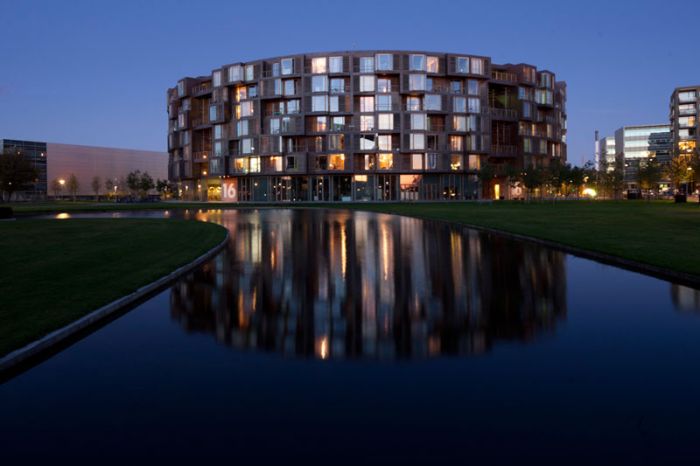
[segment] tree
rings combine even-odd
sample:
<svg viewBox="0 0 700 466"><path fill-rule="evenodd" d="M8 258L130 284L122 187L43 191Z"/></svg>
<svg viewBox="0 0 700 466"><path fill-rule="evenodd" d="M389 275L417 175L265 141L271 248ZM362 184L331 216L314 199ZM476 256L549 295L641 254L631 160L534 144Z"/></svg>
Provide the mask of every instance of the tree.
<svg viewBox="0 0 700 466"><path fill-rule="evenodd" d="M136 196L139 192L141 181L141 174L139 170L135 170L137 171L130 172L127 176L126 180L126 184L131 193L132 196Z"/></svg>
<svg viewBox="0 0 700 466"><path fill-rule="evenodd" d="M61 192L63 187L59 180L54 178L51 182L50 188L53 193L55 198L58 198Z"/></svg>
<svg viewBox="0 0 700 466"><path fill-rule="evenodd" d="M113 190L114 184L113 180L109 178L105 178L104 183L104 187L106 194L108 197L114 192Z"/></svg>
<svg viewBox="0 0 700 466"><path fill-rule="evenodd" d="M638 171L638 178L641 189L647 191L647 199L650 199L651 193L658 191L658 186L661 181L663 174L663 170L661 166L654 157L649 157L643 165L641 165Z"/></svg>
<svg viewBox="0 0 700 466"><path fill-rule="evenodd" d="M67 186L68 190L72 197L73 201L77 200L76 199L76 196L79 189L79 183L77 178L75 174L71 173L67 182Z"/></svg>
<svg viewBox="0 0 700 466"><path fill-rule="evenodd" d="M666 174L674 186L675 192L681 192L680 186L687 181L692 170L687 157L682 156L678 156L672 158L666 169Z"/></svg>
<svg viewBox="0 0 700 466"><path fill-rule="evenodd" d="M37 171L28 158L20 151L7 148L0 157L0 201L4 201L4 195L6 192L10 201L14 192L29 188L36 180L38 175Z"/></svg>
<svg viewBox="0 0 700 466"><path fill-rule="evenodd" d="M171 188L170 183L168 180L164 179L162 180L158 179L156 183L156 185L155 189L162 195L167 198L170 194Z"/></svg>
<svg viewBox="0 0 700 466"><path fill-rule="evenodd" d="M506 183L509 189L509 195L514 188L516 188L521 181L522 177L521 171L511 164L504 164L500 166L498 174L506 178ZM510 195L507 196L510 198Z"/></svg>
<svg viewBox="0 0 700 466"><path fill-rule="evenodd" d="M496 174L495 167L491 164L487 162L481 165L480 169L478 170L477 175L482 187L482 194L486 188L486 195L489 199L491 196L491 181L495 178Z"/></svg>
<svg viewBox="0 0 700 466"><path fill-rule="evenodd" d="M146 197L149 191L155 188L155 184L153 178L147 173L149 172L144 172L141 177L139 181L139 189L142 197Z"/></svg>
<svg viewBox="0 0 700 466"><path fill-rule="evenodd" d="M543 170L537 167L531 166L523 172L522 181L524 185L527 190L527 195L528 201L531 197L531 192L539 188L540 188L540 197L542 196Z"/></svg>
<svg viewBox="0 0 700 466"><path fill-rule="evenodd" d="M101 180L99 176L94 176L92 180L91 186L96 197L96 200L99 200L99 195L101 184Z"/></svg>

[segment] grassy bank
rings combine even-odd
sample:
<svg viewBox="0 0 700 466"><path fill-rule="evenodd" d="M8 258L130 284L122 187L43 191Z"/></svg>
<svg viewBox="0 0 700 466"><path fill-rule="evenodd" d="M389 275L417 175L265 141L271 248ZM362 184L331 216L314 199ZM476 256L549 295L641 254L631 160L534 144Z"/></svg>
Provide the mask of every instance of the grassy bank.
<svg viewBox="0 0 700 466"><path fill-rule="evenodd" d="M491 204L398 204L382 205L378 204L363 206L363 210L407 215L431 219L447 220L468 225L474 225L551 241L591 251L598 252L668 269L700 276L700 206L696 204L674 204L670 202L618 201L584 202L520 203L499 202Z"/></svg>
<svg viewBox="0 0 700 466"><path fill-rule="evenodd" d="M226 233L225 229L217 225L191 221L139 219L80 219L63 221L27 219L13 222L0 222L0 355L5 354L73 321L91 311L139 288L190 262L222 241Z"/></svg>

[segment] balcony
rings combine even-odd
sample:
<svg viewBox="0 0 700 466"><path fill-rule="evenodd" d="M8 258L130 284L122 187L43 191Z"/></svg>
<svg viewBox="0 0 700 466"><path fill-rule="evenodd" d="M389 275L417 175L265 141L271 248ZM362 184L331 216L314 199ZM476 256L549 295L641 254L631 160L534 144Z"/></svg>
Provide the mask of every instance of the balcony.
<svg viewBox="0 0 700 466"><path fill-rule="evenodd" d="M517 153L517 146L513 145L491 144L491 150L489 154L490 156L499 157L515 157Z"/></svg>
<svg viewBox="0 0 700 466"><path fill-rule="evenodd" d="M504 83L517 84L518 80L517 75L513 73L493 70L491 76L492 81L496 81Z"/></svg>
<svg viewBox="0 0 700 466"><path fill-rule="evenodd" d="M506 109L496 108L490 107L488 112L492 119L499 120L514 121L518 120L518 111L514 109Z"/></svg>
<svg viewBox="0 0 700 466"><path fill-rule="evenodd" d="M196 162L207 162L209 157L210 157L211 153L210 151L196 151L192 153L193 157L193 161Z"/></svg>
<svg viewBox="0 0 700 466"><path fill-rule="evenodd" d="M192 95L194 96L198 96L208 94L212 92L212 88L211 83L203 83L192 88Z"/></svg>

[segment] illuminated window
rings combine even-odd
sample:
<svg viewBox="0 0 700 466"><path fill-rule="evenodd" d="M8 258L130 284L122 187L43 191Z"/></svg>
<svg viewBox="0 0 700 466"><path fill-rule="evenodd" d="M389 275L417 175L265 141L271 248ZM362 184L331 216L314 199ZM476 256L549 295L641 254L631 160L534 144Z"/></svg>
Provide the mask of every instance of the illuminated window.
<svg viewBox="0 0 700 466"><path fill-rule="evenodd" d="M471 170L478 170L481 168L480 159L480 155L470 154L468 160L469 167L467 167Z"/></svg>
<svg viewBox="0 0 700 466"><path fill-rule="evenodd" d="M452 154L450 157L450 166L451 170L456 171L461 170L462 168L463 160L463 156L459 154Z"/></svg>
<svg viewBox="0 0 700 466"><path fill-rule="evenodd" d="M412 163L411 168L415 170L422 170L423 168L423 160L424 154L420 153L414 153L412 154L411 155L411 159Z"/></svg>
<svg viewBox="0 0 700 466"><path fill-rule="evenodd" d="M239 117L246 117L253 116L254 112L254 108L253 103L252 101L245 101L247 102L243 102L239 105L240 113Z"/></svg>
<svg viewBox="0 0 700 466"><path fill-rule="evenodd" d="M464 116L453 116L453 130L458 131L467 131L467 118Z"/></svg>
<svg viewBox="0 0 700 466"><path fill-rule="evenodd" d="M375 158L374 154L365 154L364 157L364 168L365 170L369 170L374 169L375 165Z"/></svg>
<svg viewBox="0 0 700 466"><path fill-rule="evenodd" d="M379 135L377 138L377 144L378 150L383 151L391 151L392 149L392 136L390 135Z"/></svg>
<svg viewBox="0 0 700 466"><path fill-rule="evenodd" d="M327 57L318 57L316 58L312 58L312 74L323 74L327 73Z"/></svg>
<svg viewBox="0 0 700 466"><path fill-rule="evenodd" d="M245 70L245 77L246 81L250 81L254 80L254 66L252 65L246 65Z"/></svg>
<svg viewBox="0 0 700 466"><path fill-rule="evenodd" d="M438 73L439 71L439 62L438 57L432 56L428 56L427 59L427 66L426 68L428 73Z"/></svg>
<svg viewBox="0 0 700 466"><path fill-rule="evenodd" d="M375 88L375 77L372 75L364 75L360 77L360 82L359 80L360 87L359 92L374 92Z"/></svg>
<svg viewBox="0 0 700 466"><path fill-rule="evenodd" d="M328 159L328 170L344 170L345 154L331 154Z"/></svg>
<svg viewBox="0 0 700 466"><path fill-rule="evenodd" d="M373 115L361 115L360 118L360 130L363 131L373 131L375 128L375 119Z"/></svg>
<svg viewBox="0 0 700 466"><path fill-rule="evenodd" d="M471 73L480 75L484 74L484 60L480 58L473 58L469 61L471 61Z"/></svg>
<svg viewBox="0 0 700 466"><path fill-rule="evenodd" d="M453 151L460 151L464 150L464 137L462 136L452 135L449 137L450 145L450 149Z"/></svg>
<svg viewBox="0 0 700 466"><path fill-rule="evenodd" d="M364 134L360 136L360 150L376 150L376 139L375 135L371 134Z"/></svg>
<svg viewBox="0 0 700 466"><path fill-rule="evenodd" d="M420 111L421 109L421 98L419 97L407 97L406 102L406 107L407 111Z"/></svg>
<svg viewBox="0 0 700 466"><path fill-rule="evenodd" d="M381 153L379 154L378 155L378 168L383 170L387 170L392 168L393 166L393 154L389 153Z"/></svg>
<svg viewBox="0 0 700 466"><path fill-rule="evenodd" d="M394 130L394 115L390 113L378 114L378 130Z"/></svg>
<svg viewBox="0 0 700 466"><path fill-rule="evenodd" d="M374 110L374 102L375 100L373 96L363 96L361 97L360 98L360 111L363 112L373 112Z"/></svg>
<svg viewBox="0 0 700 466"><path fill-rule="evenodd" d="M325 116L318 116L320 117L315 117L315 123L314 127L315 131L320 132L325 132L327 129L327 117Z"/></svg>

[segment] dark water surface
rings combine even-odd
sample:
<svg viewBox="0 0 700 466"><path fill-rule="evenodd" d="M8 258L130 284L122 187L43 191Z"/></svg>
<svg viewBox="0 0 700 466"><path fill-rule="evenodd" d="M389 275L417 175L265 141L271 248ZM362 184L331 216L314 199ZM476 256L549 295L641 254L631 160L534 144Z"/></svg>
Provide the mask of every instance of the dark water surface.
<svg viewBox="0 0 700 466"><path fill-rule="evenodd" d="M313 463L528 464L649 464L700 463L700 291L569 255L545 247L442 224L402 217L356 212L309 210L218 211L185 214L225 225L232 234L230 246L209 263L115 321L39 365L0 386L0 444L3 458L18 462L75 458L100 463L152 458L197 462L219 457L228 463L289 462L304 458Z"/></svg>

